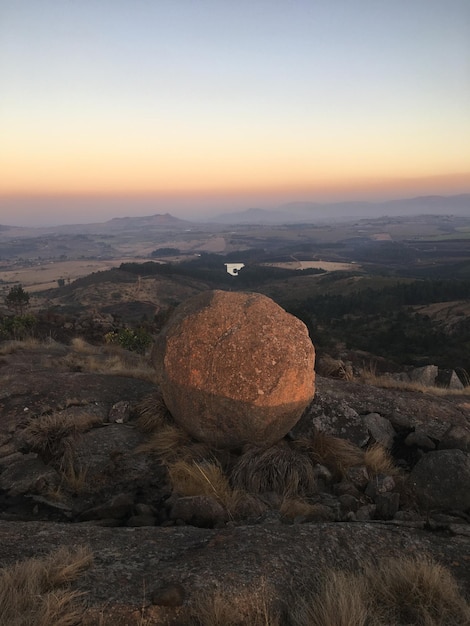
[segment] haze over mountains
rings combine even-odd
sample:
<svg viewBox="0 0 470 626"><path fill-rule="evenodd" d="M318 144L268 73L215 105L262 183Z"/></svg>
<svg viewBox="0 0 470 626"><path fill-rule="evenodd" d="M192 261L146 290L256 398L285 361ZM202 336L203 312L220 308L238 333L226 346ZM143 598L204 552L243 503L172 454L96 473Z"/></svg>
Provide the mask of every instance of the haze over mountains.
<svg viewBox="0 0 470 626"><path fill-rule="evenodd" d="M378 218L386 215L393 216L428 214L450 214L462 216L470 216L470 193L450 196L424 196L379 202L356 201L329 203L305 202L294 202L282 205L277 209L270 210L253 208L243 211L223 214L211 219L218 223L258 223L274 224L308 222L324 221L360 218Z"/></svg>
<svg viewBox="0 0 470 626"><path fill-rule="evenodd" d="M44 227L24 227L0 224L0 233L11 235L17 228L25 234L29 231L48 233L94 233L101 232L105 233L149 229L188 228L197 223L204 223L206 228L210 225L245 224L273 225L341 221L364 218L373 218L424 215L452 215L466 217L470 216L470 193L448 196L432 195L379 202L361 201L347 201L331 203L309 202L291 202L272 209L252 208L240 211L225 213L210 217L198 215L189 219L181 219L168 213L138 216L115 217L103 222L66 224Z"/></svg>

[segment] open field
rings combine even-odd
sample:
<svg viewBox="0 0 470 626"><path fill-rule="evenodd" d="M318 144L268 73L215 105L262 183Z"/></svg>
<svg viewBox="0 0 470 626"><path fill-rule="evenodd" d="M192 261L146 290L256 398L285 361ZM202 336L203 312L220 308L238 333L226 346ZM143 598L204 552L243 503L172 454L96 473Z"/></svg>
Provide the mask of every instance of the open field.
<svg viewBox="0 0 470 626"><path fill-rule="evenodd" d="M319 269L327 271L348 271L360 269L360 265L353 263L346 263L322 261L300 261L296 261L281 263L264 263L260 265L268 267L276 267L284 269L300 270L311 269Z"/></svg>
<svg viewBox="0 0 470 626"><path fill-rule="evenodd" d="M26 291L30 293L47 289L58 287L57 281L62 278L67 282L86 276L94 272L103 271L118 267L121 263L129 262L129 258L118 258L109 260L96 260L52 261L30 267L18 268L16 267L10 270L0 271L0 281L3 281L4 285L9 287L12 285L20 283ZM132 258L133 262L141 263L150 260L147 258Z"/></svg>

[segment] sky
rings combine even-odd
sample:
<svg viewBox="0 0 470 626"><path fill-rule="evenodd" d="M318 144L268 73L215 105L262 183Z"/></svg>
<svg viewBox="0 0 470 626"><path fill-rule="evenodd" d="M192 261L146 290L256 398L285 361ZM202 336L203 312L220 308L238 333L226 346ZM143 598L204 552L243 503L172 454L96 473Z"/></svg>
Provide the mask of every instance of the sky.
<svg viewBox="0 0 470 626"><path fill-rule="evenodd" d="M0 0L0 224L30 225L100 221L116 216L169 212L180 217L197 217L253 207L269 208L291 201L377 200L425 194L470 193L470 0Z"/></svg>

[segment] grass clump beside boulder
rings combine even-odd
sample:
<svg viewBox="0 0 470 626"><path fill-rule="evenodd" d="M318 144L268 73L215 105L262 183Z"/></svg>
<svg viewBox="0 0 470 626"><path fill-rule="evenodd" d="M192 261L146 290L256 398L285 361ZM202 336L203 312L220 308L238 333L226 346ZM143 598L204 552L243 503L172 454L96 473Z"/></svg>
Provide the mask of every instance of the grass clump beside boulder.
<svg viewBox="0 0 470 626"><path fill-rule="evenodd" d="M337 477L340 478L346 475L348 469L352 467L364 465L364 451L354 444L344 439L333 436L317 430L312 438L304 438L293 441L293 446L310 458L311 462L324 465Z"/></svg>
<svg viewBox="0 0 470 626"><path fill-rule="evenodd" d="M302 450L294 448L286 441L282 441L275 445L263 450L257 447L248 447L239 458L230 475L231 482L234 486L255 494L267 492L273 492L282 496L293 495L301 496L315 491L315 477L314 466L311 460Z"/></svg>

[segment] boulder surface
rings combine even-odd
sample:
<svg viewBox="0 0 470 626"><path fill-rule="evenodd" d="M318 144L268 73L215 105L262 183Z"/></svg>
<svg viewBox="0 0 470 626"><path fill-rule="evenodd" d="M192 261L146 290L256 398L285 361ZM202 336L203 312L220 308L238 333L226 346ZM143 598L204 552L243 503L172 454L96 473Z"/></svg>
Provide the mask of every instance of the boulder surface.
<svg viewBox="0 0 470 626"><path fill-rule="evenodd" d="M258 293L236 293L215 290L202 293L179 306L160 335L153 350L152 358L165 402L175 421L197 439L220 447L235 448L251 442L268 446L283 437L297 422L314 395L314 360L315 352L306 327L300 320L289 314L269 298Z"/></svg>

